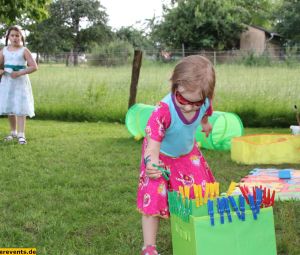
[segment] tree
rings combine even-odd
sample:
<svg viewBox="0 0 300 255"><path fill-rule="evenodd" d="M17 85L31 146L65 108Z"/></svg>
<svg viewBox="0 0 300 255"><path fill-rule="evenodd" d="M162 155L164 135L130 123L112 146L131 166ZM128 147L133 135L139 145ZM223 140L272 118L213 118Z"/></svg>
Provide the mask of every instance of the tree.
<svg viewBox="0 0 300 255"><path fill-rule="evenodd" d="M69 51L73 51L74 57L74 65L78 65L78 52L83 51L88 47L90 42L100 42L106 40L112 35L110 29L107 25L107 14L103 8L97 0L58 0L51 3L49 11L50 15L49 19L32 27L31 44L34 47L42 48L43 44L46 50L47 42L47 37L53 45L52 50L57 48Z"/></svg>
<svg viewBox="0 0 300 255"><path fill-rule="evenodd" d="M287 41L289 45L295 45L300 43L300 14L299 16L300 10L300 1L296 0L284 0L275 15L277 22L276 27L276 31L281 34L284 38L287 38Z"/></svg>
<svg viewBox="0 0 300 255"><path fill-rule="evenodd" d="M148 39L144 32L141 31L136 29L131 26L127 26L129 27L122 27L115 32L116 37L121 40L129 42L134 48L147 48L147 49L151 47L151 43Z"/></svg>
<svg viewBox="0 0 300 255"><path fill-rule="evenodd" d="M18 20L32 19L33 20L41 20L46 17L47 14L46 7L50 2L52 0L1 0L0 3L0 22L6 24L7 26L10 25Z"/></svg>
<svg viewBox="0 0 300 255"><path fill-rule="evenodd" d="M250 24L263 26L269 24L269 13L272 0L224 0L220 1L214 0L173 0L170 6L164 6L164 10L163 21L155 25L152 35L155 39L163 45L175 48L181 48L182 44L188 49L230 49L238 46L240 33Z"/></svg>

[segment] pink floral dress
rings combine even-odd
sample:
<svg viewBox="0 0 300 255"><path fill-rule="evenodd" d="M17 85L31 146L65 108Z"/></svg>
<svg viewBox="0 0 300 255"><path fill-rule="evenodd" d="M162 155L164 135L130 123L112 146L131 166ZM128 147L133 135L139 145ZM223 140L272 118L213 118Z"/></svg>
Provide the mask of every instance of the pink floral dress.
<svg viewBox="0 0 300 255"><path fill-rule="evenodd" d="M204 190L206 182L214 182L215 179L196 142L191 152L185 155L178 157L171 157L160 153L159 159L163 162L166 168L171 172L169 181L167 181L162 177L155 179L150 179L146 174L146 167L144 161L144 153L147 146L147 138L145 138L143 142L141 163L137 199L137 207L140 212L146 215L159 216L165 218L169 218L168 199L168 190L178 190L178 187L184 185L192 187L195 184L201 185ZM165 133L171 122L171 116L168 105L160 101L160 104L152 114L147 124L146 131L147 136L156 141L161 142L164 138ZM212 114L211 106L206 113L208 116ZM190 192L191 197L195 196L191 187Z"/></svg>

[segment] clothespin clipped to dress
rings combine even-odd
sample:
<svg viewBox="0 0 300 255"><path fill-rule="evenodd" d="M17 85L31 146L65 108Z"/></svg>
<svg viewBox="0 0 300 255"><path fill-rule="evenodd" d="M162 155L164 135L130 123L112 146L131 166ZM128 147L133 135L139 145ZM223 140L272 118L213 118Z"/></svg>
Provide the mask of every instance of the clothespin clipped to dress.
<svg viewBox="0 0 300 255"><path fill-rule="evenodd" d="M208 211L209 217L210 215L210 220L211 226L214 226L214 213L213 202L212 200L208 200L207 205Z"/></svg>
<svg viewBox="0 0 300 255"><path fill-rule="evenodd" d="M215 195L215 187L214 183L209 183L210 198L211 199L213 199Z"/></svg>
<svg viewBox="0 0 300 255"><path fill-rule="evenodd" d="M161 171L162 175L165 179L166 180L168 181L169 179L170 171L163 168L153 163L152 166L156 168L157 170Z"/></svg>
<svg viewBox="0 0 300 255"><path fill-rule="evenodd" d="M228 220L230 222L232 222L232 219L230 211L229 203L228 198L224 197L222 199L224 205L224 209L227 214Z"/></svg>

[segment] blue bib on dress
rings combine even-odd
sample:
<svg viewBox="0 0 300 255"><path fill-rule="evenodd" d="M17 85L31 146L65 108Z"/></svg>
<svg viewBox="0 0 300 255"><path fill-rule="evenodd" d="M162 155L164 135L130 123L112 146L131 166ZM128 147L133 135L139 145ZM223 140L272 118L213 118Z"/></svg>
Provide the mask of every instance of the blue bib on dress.
<svg viewBox="0 0 300 255"><path fill-rule="evenodd" d="M179 116L181 113L179 107L175 106L175 102L173 97L171 93L165 97L162 101L168 105L171 117L171 123L169 127L166 131L165 136L161 144L160 152L166 155L173 157L178 157L187 154L191 152L193 148L195 140L195 135L197 127L200 125L201 120L205 114L207 109L209 108L210 103L207 97L205 101L201 107L196 113L197 117L194 117L193 122L188 122Z"/></svg>

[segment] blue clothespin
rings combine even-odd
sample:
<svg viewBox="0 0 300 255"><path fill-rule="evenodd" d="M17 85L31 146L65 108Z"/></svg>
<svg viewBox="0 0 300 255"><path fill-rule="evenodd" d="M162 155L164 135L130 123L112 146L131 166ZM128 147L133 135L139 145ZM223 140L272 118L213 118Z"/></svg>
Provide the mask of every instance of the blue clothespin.
<svg viewBox="0 0 300 255"><path fill-rule="evenodd" d="M217 205L218 211L220 215L220 218L221 224L224 224L224 205L221 199L217 198Z"/></svg>
<svg viewBox="0 0 300 255"><path fill-rule="evenodd" d="M214 214L213 201L209 199L207 203L208 213L210 217L210 220L211 226L214 226Z"/></svg>
<svg viewBox="0 0 300 255"><path fill-rule="evenodd" d="M227 214L228 220L230 222L232 222L232 219L230 211L229 203L228 198L223 197L222 200L224 205L224 209Z"/></svg>
<svg viewBox="0 0 300 255"><path fill-rule="evenodd" d="M262 201L263 192L260 188L256 188L256 213L259 214L260 212L260 208Z"/></svg>
<svg viewBox="0 0 300 255"><path fill-rule="evenodd" d="M228 198L232 207L240 220L242 220L241 215L235 200L232 196L228 196Z"/></svg>
<svg viewBox="0 0 300 255"><path fill-rule="evenodd" d="M255 202L254 204L254 199L253 195L249 194L248 193L249 204L252 211L253 216L254 220L257 220L256 207Z"/></svg>
<svg viewBox="0 0 300 255"><path fill-rule="evenodd" d="M243 195L239 195L239 205L241 213L241 220L244 221L245 221L245 197L244 199Z"/></svg>

